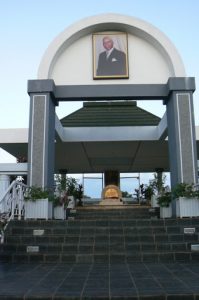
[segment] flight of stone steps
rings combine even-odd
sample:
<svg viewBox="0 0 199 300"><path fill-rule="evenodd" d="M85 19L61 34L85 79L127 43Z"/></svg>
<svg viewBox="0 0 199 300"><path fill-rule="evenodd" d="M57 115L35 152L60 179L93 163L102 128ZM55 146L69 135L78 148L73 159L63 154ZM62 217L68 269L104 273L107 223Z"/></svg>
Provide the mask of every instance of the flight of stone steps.
<svg viewBox="0 0 199 300"><path fill-rule="evenodd" d="M15 220L11 221L5 233L4 244L0 244L0 261L19 262L42 262L46 263L55 262L71 263L76 262L80 263L127 262L170 262L181 261L186 262L195 261L199 261L199 218L185 219L160 219L153 217L149 214L149 209L144 207L135 208L117 209L87 208L76 209L75 218L67 221L63 220L25 220L19 221Z"/></svg>

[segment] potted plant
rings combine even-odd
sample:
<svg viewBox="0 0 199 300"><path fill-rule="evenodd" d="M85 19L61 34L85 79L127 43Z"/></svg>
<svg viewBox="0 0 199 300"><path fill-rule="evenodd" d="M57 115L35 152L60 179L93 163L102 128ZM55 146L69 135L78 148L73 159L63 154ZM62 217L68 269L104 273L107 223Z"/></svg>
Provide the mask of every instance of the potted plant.
<svg viewBox="0 0 199 300"><path fill-rule="evenodd" d="M151 206L154 207L159 207L158 201L157 199L159 195L161 195L165 188L166 175L164 174L161 176L160 176L156 173L153 174L154 178L151 180L150 181L150 186L151 186L153 190L153 194L151 200Z"/></svg>
<svg viewBox="0 0 199 300"><path fill-rule="evenodd" d="M65 219L66 217L66 211L65 211L67 203L67 183L66 185L67 179L65 178L67 178L65 174L57 174L55 177L55 181L56 185L53 200L53 215L54 219Z"/></svg>
<svg viewBox="0 0 199 300"><path fill-rule="evenodd" d="M83 194L83 186L82 184L78 184L76 188L75 194L75 198L77 202L78 207L79 206L83 206L83 200L82 202Z"/></svg>
<svg viewBox="0 0 199 300"><path fill-rule="evenodd" d="M158 196L157 201L160 207L160 218L171 218L172 214L172 209L171 205L172 197L172 193L169 191L163 191L161 195Z"/></svg>
<svg viewBox="0 0 199 300"><path fill-rule="evenodd" d="M173 192L173 196L176 201L176 215L181 218L184 217L194 217L199 216L199 191L195 190L194 185L192 184L183 183L179 183L174 187Z"/></svg>
<svg viewBox="0 0 199 300"><path fill-rule="evenodd" d="M59 197L61 196L57 196L55 195L53 199L53 218L56 219L65 219L65 214L64 203L62 202L62 198Z"/></svg>
<svg viewBox="0 0 199 300"><path fill-rule="evenodd" d="M66 209L70 198L71 199L76 200L76 198L79 199L80 195L80 189L76 179L72 177L67 177L66 175L62 175L58 174L60 175L56 175L55 179L56 183L56 190L54 194L53 204L54 210L54 218L57 219L65 219L66 217Z"/></svg>
<svg viewBox="0 0 199 300"><path fill-rule="evenodd" d="M62 192L59 194L55 193L53 199L53 215L54 219L60 219L64 220L66 217L66 209L68 202L68 197L66 192Z"/></svg>
<svg viewBox="0 0 199 300"><path fill-rule="evenodd" d="M66 177L66 185L67 195L70 196L74 197L74 199L76 198L78 186L78 183L76 179L72 177Z"/></svg>
<svg viewBox="0 0 199 300"><path fill-rule="evenodd" d="M139 189L139 202L142 206L143 205L146 203L145 195L144 190L145 192L144 185L145 184L140 184Z"/></svg>
<svg viewBox="0 0 199 300"><path fill-rule="evenodd" d="M25 210L25 214L24 218L27 219L52 219L52 199L50 190L41 187L34 186L27 188L27 189L24 196L24 202L25 200L24 206Z"/></svg>
<svg viewBox="0 0 199 300"><path fill-rule="evenodd" d="M148 185L144 185L144 188L143 193L146 200L146 203L149 205L151 202L152 197L154 194L154 189L152 185L150 184Z"/></svg>

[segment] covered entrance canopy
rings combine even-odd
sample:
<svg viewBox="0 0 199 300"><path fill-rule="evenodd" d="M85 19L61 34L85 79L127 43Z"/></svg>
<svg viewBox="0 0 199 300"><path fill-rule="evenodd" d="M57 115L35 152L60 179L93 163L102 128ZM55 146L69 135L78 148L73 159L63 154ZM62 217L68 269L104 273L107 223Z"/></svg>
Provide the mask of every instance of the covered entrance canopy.
<svg viewBox="0 0 199 300"><path fill-rule="evenodd" d="M118 170L121 172L152 172L159 168L169 171L168 146L167 142L163 138L164 131L161 132L160 118L138 107L136 101L105 101L103 102L84 102L83 108L60 120L64 134L61 138L62 140L57 139L55 150L56 154L56 167L59 169L65 169L70 173L84 172L88 173L97 172L103 172L106 170Z"/></svg>
<svg viewBox="0 0 199 300"><path fill-rule="evenodd" d="M55 123L55 132L56 130L55 146L54 172L65 171L69 173L92 173L103 172L108 169L123 172L153 172L158 168L169 171L168 141L165 137L167 133L166 118L162 120L158 117L138 107L140 102L132 101L105 101L103 102L83 102L83 108L60 120L56 116ZM28 157L28 129L1 130L1 147L8 152L18 158Z"/></svg>

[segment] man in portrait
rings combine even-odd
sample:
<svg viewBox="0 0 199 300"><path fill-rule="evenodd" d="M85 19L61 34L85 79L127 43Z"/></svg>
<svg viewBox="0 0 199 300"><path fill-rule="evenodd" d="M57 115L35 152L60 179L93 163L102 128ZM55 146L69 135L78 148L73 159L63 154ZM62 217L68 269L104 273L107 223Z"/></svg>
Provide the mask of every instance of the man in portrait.
<svg viewBox="0 0 199 300"><path fill-rule="evenodd" d="M98 76L122 76L127 75L127 65L126 54L122 51L119 50L114 47L114 43L112 38L109 36L104 36L103 40L103 46L105 50L99 54L99 56L96 74Z"/></svg>

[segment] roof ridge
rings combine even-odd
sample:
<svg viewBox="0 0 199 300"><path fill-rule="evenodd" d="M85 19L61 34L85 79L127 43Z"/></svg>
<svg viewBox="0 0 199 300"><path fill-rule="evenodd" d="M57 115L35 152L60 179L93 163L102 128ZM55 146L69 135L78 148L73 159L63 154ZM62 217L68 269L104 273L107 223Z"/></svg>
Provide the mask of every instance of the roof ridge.
<svg viewBox="0 0 199 300"><path fill-rule="evenodd" d="M83 103L83 107L98 107L107 106L105 107L110 106L137 106L137 102L136 101L128 100L120 101L122 100L118 101L110 101L92 102L94 101L90 102L85 102Z"/></svg>

